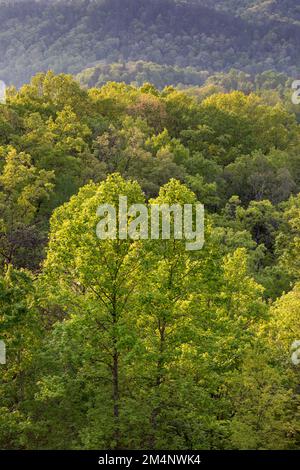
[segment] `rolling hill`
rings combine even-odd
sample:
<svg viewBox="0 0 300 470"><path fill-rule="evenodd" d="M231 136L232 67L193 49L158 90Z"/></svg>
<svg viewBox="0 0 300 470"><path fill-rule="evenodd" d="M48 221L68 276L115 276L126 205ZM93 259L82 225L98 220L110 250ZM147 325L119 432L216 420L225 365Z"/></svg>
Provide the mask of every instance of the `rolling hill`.
<svg viewBox="0 0 300 470"><path fill-rule="evenodd" d="M42 0L5 0L0 3L0 79L19 85L36 73L50 68L57 72L77 73L100 63L105 64L135 62L140 60L160 65L181 68L191 67L199 73L211 73L229 70L233 68L255 74L271 69L297 77L300 72L300 17L298 0L267 1L263 2L244 0L218 0L214 1L200 0L185 1L175 0L55 0L50 2Z"/></svg>

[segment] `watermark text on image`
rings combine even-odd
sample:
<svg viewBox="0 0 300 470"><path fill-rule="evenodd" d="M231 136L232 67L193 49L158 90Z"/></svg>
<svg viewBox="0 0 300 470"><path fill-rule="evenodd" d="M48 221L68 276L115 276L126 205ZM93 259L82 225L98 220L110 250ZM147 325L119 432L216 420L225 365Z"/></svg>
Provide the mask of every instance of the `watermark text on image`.
<svg viewBox="0 0 300 470"><path fill-rule="evenodd" d="M98 207L97 214L101 219L97 225L96 232L98 238L102 240L115 239L125 240L129 238L133 240L171 240L186 240L186 250L191 251L203 249L204 241L204 207L201 203L193 204L175 204L171 205L165 204L157 205L134 204L128 207L127 197L120 195L119 200L118 209L111 204L103 204Z"/></svg>
<svg viewBox="0 0 300 470"><path fill-rule="evenodd" d="M292 95L292 103L295 105L299 105L300 103L300 80L294 80L292 84L292 88L294 91Z"/></svg>
<svg viewBox="0 0 300 470"><path fill-rule="evenodd" d="M0 340L0 365L5 365L6 363L6 347L4 341Z"/></svg>

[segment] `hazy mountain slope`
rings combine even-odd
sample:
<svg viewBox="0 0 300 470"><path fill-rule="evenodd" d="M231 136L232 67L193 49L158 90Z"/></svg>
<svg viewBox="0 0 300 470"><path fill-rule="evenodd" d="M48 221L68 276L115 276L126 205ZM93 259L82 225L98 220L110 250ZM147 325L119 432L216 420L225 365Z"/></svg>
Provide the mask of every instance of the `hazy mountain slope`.
<svg viewBox="0 0 300 470"><path fill-rule="evenodd" d="M209 8L203 1L147 0L58 0L50 2L29 0L2 2L0 6L0 78L18 85L27 80L33 73L51 68L58 72L76 73L101 61L110 63L142 60L159 64L183 67L191 66L201 71L216 72L235 68L254 73L269 69L273 69L297 76L300 60L300 26L291 18L291 22L283 22L268 16L256 23L244 16L253 2L237 2L233 0L226 2L209 2ZM242 10L235 8L237 3L244 5ZM226 9L222 11L215 9L225 5ZM297 2L286 2L291 6ZM234 16L238 11L241 17Z"/></svg>
<svg viewBox="0 0 300 470"><path fill-rule="evenodd" d="M189 0L192 2L212 7L213 6L216 10L228 12L235 12L235 16L239 16L256 21L259 19L269 20L271 18L278 21L284 21L289 23L298 22L300 21L300 5L298 1L292 0Z"/></svg>

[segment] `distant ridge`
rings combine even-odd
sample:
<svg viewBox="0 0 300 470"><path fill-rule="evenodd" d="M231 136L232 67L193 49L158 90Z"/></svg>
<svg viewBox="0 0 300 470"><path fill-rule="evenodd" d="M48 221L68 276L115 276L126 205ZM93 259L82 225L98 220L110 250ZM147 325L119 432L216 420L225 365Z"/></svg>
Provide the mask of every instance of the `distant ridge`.
<svg viewBox="0 0 300 470"><path fill-rule="evenodd" d="M31 0L0 0L0 79L19 86L37 72L52 69L56 72L78 73L101 62L106 64L145 61L178 68L194 67L199 73L228 71L233 68L254 74L273 69L297 77L300 73L300 13L298 0L286 0L262 2L246 0L218 0L212 1L198 0L54 0L50 2Z"/></svg>

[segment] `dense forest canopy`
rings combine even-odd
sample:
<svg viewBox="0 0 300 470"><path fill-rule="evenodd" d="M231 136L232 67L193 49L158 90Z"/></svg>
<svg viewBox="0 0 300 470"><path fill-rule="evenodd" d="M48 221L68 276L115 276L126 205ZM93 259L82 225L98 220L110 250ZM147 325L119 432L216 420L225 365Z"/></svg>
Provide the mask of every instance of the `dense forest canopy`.
<svg viewBox="0 0 300 470"><path fill-rule="evenodd" d="M285 97L287 102L291 103L291 90L293 79L284 73L267 70L259 74L252 74L233 69L226 72L217 72L211 75L206 71L199 71L192 67L187 67L183 68L156 64L151 62L137 61L138 62L117 63L109 64L99 63L95 66L82 71L75 76L81 84L86 87L100 87L109 81L122 82L137 86L141 86L145 83L151 83L160 90L169 85L173 85L190 92L206 93L220 91L227 92L239 90L247 94L251 92L263 93L267 91L272 91L278 93L277 99ZM298 109L294 107L294 112Z"/></svg>
<svg viewBox="0 0 300 470"><path fill-rule="evenodd" d="M232 68L255 74L271 69L296 77L299 71L300 55L300 35L299 8L297 0L258 2L225 1L221 2L158 0L58 0L49 2L45 0L17 0L0 2L0 78L17 86L28 80L33 74L50 68L57 72L77 73L102 61L106 64L141 60L174 67L194 67L199 73L227 71Z"/></svg>
<svg viewBox="0 0 300 470"><path fill-rule="evenodd" d="M244 18L256 23L260 20L262 21L268 18L278 21L291 23L295 24L299 24L300 20L300 9L299 4L293 0L215 0L194 0L195 2L209 6L213 5L216 9L228 12L234 12Z"/></svg>
<svg viewBox="0 0 300 470"><path fill-rule="evenodd" d="M300 106L292 103L292 81L300 75L300 9L297 0L0 0L0 79L8 83L5 103L0 101L0 339L6 345L6 361L0 358L0 449L212 449L300 449L300 419L299 365L291 360L292 345L300 336ZM202 250L186 251L185 240L176 239L173 232L168 240L122 239L99 239L96 234L99 204L119 204L119 195L127 196L129 204L160 205L205 204L205 242Z"/></svg>
<svg viewBox="0 0 300 470"><path fill-rule="evenodd" d="M0 336L7 346L7 365L0 365L0 448L9 449L298 449L300 445L299 408L299 368L291 363L291 344L300 337L299 323L300 305L300 129L294 109L284 99L286 76L270 73L256 78L257 92L229 91L235 82L248 83L243 74L217 75L199 89L182 91L170 86L161 90L148 83L138 86L110 82L99 88L82 88L72 76L48 72L35 75L29 84L7 90L7 103L0 106ZM100 240L96 237L97 205L116 201L119 194L126 195L129 202L164 204L205 203L205 247L197 252L186 251L184 240Z"/></svg>

